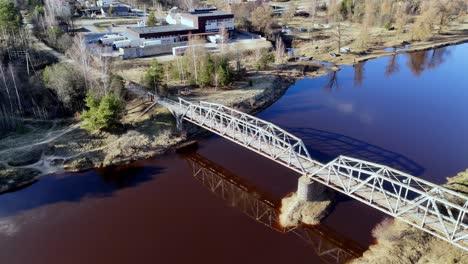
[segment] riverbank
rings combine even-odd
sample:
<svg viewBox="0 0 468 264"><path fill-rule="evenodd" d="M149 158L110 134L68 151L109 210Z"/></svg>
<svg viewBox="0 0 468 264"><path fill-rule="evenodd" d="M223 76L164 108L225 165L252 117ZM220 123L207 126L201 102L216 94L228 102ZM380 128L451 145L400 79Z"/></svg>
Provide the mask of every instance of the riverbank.
<svg viewBox="0 0 468 264"><path fill-rule="evenodd" d="M96 168L126 164L138 160L148 159L173 150L188 140L198 139L210 134L195 126L187 124L184 131L177 131L174 119L169 111L158 104L142 116L142 112L152 103L143 98L134 94L128 101L122 122L124 128L122 132L115 134L104 132L89 133L80 128L80 124L72 119L61 122L49 121L27 123L25 131L21 133L13 133L4 137L0 141L0 192L17 189L22 186L32 183L44 175L52 173L81 171ZM313 77L326 74L329 69L318 64L302 63L292 63L284 65L278 65L264 71L248 71L244 78L226 89L200 88L193 89L191 95L183 98L193 101L208 101L227 105L251 114L258 113L279 99L290 86L297 80L304 77Z"/></svg>
<svg viewBox="0 0 468 264"><path fill-rule="evenodd" d="M468 23L464 22L468 19L466 15L463 22L456 22L447 27L441 34L434 32L432 37L427 40L413 40L408 32L400 35L394 30L389 30L382 28L369 28L367 44L363 46L357 41L360 36L360 25L352 23L345 28L341 41L341 47L346 47L350 49L350 52L343 52L334 57L329 54L337 52L337 44L335 38L331 37L328 38L324 37L311 41L305 32L297 38L293 44L298 55L311 58L321 61L327 61L339 65L352 65L372 59L404 53L422 51L453 45L461 44L468 42ZM324 35L331 34L331 29L318 33Z"/></svg>
<svg viewBox="0 0 468 264"><path fill-rule="evenodd" d="M372 245L363 255L362 257L354 260L350 263L356 264L381 263L381 264L400 263L466 263L466 253L465 251L450 244L429 234L398 220L388 218L374 228L373 235L376 240L376 244ZM468 170L458 173L455 177L450 177L444 187L466 194L468 183Z"/></svg>

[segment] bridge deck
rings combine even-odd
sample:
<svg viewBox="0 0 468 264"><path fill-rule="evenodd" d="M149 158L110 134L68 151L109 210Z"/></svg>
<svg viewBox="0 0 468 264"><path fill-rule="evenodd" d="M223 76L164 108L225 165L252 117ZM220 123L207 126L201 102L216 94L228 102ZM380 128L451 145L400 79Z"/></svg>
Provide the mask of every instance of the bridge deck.
<svg viewBox="0 0 468 264"><path fill-rule="evenodd" d="M463 249L468 250L468 213L468 197L388 167L378 164L343 156L339 157L327 164L321 164L311 158L302 140L270 123L222 105L203 102L194 103L179 99L179 103L168 100L162 100L158 102L171 110L175 116L191 122L277 162L299 173L307 175L312 179L403 221L433 235L449 242Z"/></svg>

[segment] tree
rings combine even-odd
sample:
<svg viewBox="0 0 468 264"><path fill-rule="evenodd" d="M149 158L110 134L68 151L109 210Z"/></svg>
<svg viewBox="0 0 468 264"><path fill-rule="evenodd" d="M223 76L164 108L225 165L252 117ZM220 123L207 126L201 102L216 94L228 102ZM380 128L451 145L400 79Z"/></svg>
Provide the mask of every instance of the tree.
<svg viewBox="0 0 468 264"><path fill-rule="evenodd" d="M178 5L176 5L188 11L193 10L198 6L199 2L199 0L177 0Z"/></svg>
<svg viewBox="0 0 468 264"><path fill-rule="evenodd" d="M375 0L366 0L365 3L364 13L364 17L363 24L369 27L373 27L376 23L376 14L378 14L380 10L379 11L379 7L377 4Z"/></svg>
<svg viewBox="0 0 468 264"><path fill-rule="evenodd" d="M352 18L354 6L354 0L342 0L339 7L339 10L341 14L344 18Z"/></svg>
<svg viewBox="0 0 468 264"><path fill-rule="evenodd" d="M144 79L145 84L149 89L153 90L157 93L162 83L164 76L164 70L162 66L158 61L157 59L153 59L151 65L147 70Z"/></svg>
<svg viewBox="0 0 468 264"><path fill-rule="evenodd" d="M267 33L268 30L272 23L272 12L270 7L266 6L259 6L253 11L251 16L252 18L252 25L254 29L260 32Z"/></svg>
<svg viewBox="0 0 468 264"><path fill-rule="evenodd" d="M21 18L18 7L11 1L9 0L0 0L0 29L2 28L11 30L14 29L18 29L20 28L22 23Z"/></svg>
<svg viewBox="0 0 468 264"><path fill-rule="evenodd" d="M285 48L283 40L281 36L280 35L276 37L275 50L275 62L278 63L282 63L283 61L284 56L285 52Z"/></svg>
<svg viewBox="0 0 468 264"><path fill-rule="evenodd" d="M217 71L218 79L218 84L221 86L226 86L232 83L233 77L232 70L229 65L229 61L227 57L223 57L219 59Z"/></svg>
<svg viewBox="0 0 468 264"><path fill-rule="evenodd" d="M356 40L356 47L361 48L363 49L367 47L369 40L369 29L367 25L362 25L360 29L359 34Z"/></svg>
<svg viewBox="0 0 468 264"><path fill-rule="evenodd" d="M390 26L392 21L392 17L393 11L394 13L393 6L394 0L383 0L383 1L380 8L380 25L383 25L388 27L389 24Z"/></svg>
<svg viewBox="0 0 468 264"><path fill-rule="evenodd" d="M287 25L290 23L294 16L296 12L296 6L293 4L289 4L283 12L281 16L282 18L283 25Z"/></svg>
<svg viewBox="0 0 468 264"><path fill-rule="evenodd" d="M422 5L420 16L416 20L411 30L411 35L412 39L417 40L425 40L431 38L434 27L434 20L437 16L437 10L434 5L431 4L431 2L426 2Z"/></svg>
<svg viewBox="0 0 468 264"><path fill-rule="evenodd" d="M84 83L87 90L89 88L90 76L90 65L93 57L88 48L85 37L81 34L79 34L73 38L73 43L69 49L66 54L73 59L80 62L80 67L82 72L82 76L85 78Z"/></svg>
<svg viewBox="0 0 468 264"><path fill-rule="evenodd" d="M455 20L466 12L467 6L467 2L460 0L433 0L431 4L435 10L437 16L436 18L438 22L438 33L440 34L443 29L450 23Z"/></svg>
<svg viewBox="0 0 468 264"><path fill-rule="evenodd" d="M86 95L86 88L83 76L74 66L66 63L59 63L46 67L43 73L43 79L45 86L54 92L59 100L62 104L65 110L72 113L76 111L81 111L83 107L83 101Z"/></svg>
<svg viewBox="0 0 468 264"><path fill-rule="evenodd" d="M408 22L408 17L407 10L408 4L405 2L401 2L396 9L396 12L394 12L394 18L396 30L396 38L398 39L402 39L402 35L403 35L405 31L405 27Z"/></svg>
<svg viewBox="0 0 468 264"><path fill-rule="evenodd" d="M309 4L306 9L309 13L308 24L309 25L308 28L309 38L312 39L313 37L314 26L317 13L318 1L319 0L313 0L310 2L310 6Z"/></svg>
<svg viewBox="0 0 468 264"><path fill-rule="evenodd" d="M201 67L199 79L199 85L203 87L205 87L211 85L212 81L213 75L215 72L215 65L213 60L209 54L207 55L201 66Z"/></svg>
<svg viewBox="0 0 468 264"><path fill-rule="evenodd" d="M226 51L227 45L225 45L229 43L229 32L224 22L222 22L220 27L219 30L220 39L221 43L221 53L223 53Z"/></svg>
<svg viewBox="0 0 468 264"><path fill-rule="evenodd" d="M96 98L92 92L88 92L86 99L86 105L88 109L82 112L81 118L84 122L82 126L85 130L91 131L107 129L113 128L119 124L123 111L122 103L119 97L115 95L112 92L106 95L100 100Z"/></svg>
<svg viewBox="0 0 468 264"><path fill-rule="evenodd" d="M110 77L109 89L108 90L112 93L113 93L120 98L123 98L125 94L125 86L123 77L122 77L119 75L111 74Z"/></svg>
<svg viewBox="0 0 468 264"><path fill-rule="evenodd" d="M114 11L114 7L111 5L110 4L108 11L109 16L113 16Z"/></svg>
<svg viewBox="0 0 468 264"><path fill-rule="evenodd" d="M338 21L335 26L335 28L333 32L333 34L335 38L337 45L337 52L340 53L342 41L343 33L344 35L345 28L341 21Z"/></svg>
<svg viewBox="0 0 468 264"><path fill-rule="evenodd" d="M275 60L275 58L273 54L266 49L262 49L257 51L259 52L258 56L255 66L257 70L262 70L268 67L269 64L274 62Z"/></svg>
<svg viewBox="0 0 468 264"><path fill-rule="evenodd" d="M149 26L156 26L157 21L155 15L154 11L151 11L149 14L148 19L147 17L146 25Z"/></svg>
<svg viewBox="0 0 468 264"><path fill-rule="evenodd" d="M199 81L199 77L200 65L207 53L204 46L205 41L201 38L196 36L189 36L189 41L188 45L189 47L186 51L184 55L185 66L191 75L190 81L194 84L197 84Z"/></svg>

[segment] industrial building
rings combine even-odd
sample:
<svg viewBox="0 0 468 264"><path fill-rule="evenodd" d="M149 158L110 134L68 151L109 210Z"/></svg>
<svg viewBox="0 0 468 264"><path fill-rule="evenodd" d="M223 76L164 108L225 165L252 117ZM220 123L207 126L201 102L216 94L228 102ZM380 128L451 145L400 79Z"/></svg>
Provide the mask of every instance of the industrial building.
<svg viewBox="0 0 468 264"><path fill-rule="evenodd" d="M175 25L171 25L146 27L134 27L128 28L128 33L129 33L137 38L147 39L158 38L175 37L179 38L181 36L187 35L195 32L195 28L180 24Z"/></svg>
<svg viewBox="0 0 468 264"><path fill-rule="evenodd" d="M128 27L126 32L120 33L116 36L110 35L103 36L99 41L102 45L109 45L118 50L122 59L151 56L170 53L177 55L182 55L188 44L188 39L190 35L200 35L215 39L215 41L209 40L216 44L216 37L219 37L219 32L223 27L229 32L234 30L234 15L214 8L204 9L199 9L189 12L177 12L177 8L172 8L169 13L166 19L168 25L154 26L146 26Z"/></svg>
<svg viewBox="0 0 468 264"><path fill-rule="evenodd" d="M213 35L219 32L222 27L226 28L229 31L234 30L234 15L214 8L206 9L196 9L191 12L176 13L176 7L170 10L166 20L169 25L149 27L136 27L128 28L128 32L134 36L140 38L157 38L176 37L181 40L185 40L189 34L209 35Z"/></svg>

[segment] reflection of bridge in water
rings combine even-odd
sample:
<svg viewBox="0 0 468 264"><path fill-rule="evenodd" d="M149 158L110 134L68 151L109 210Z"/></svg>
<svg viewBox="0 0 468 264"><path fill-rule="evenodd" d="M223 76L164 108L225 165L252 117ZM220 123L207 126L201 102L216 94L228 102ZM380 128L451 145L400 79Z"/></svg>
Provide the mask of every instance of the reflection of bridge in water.
<svg viewBox="0 0 468 264"><path fill-rule="evenodd" d="M323 225L313 226L304 226L292 228L286 228L281 226L279 222L279 212L278 207L280 202L271 197L269 194L262 192L251 185L243 179L215 163L198 154L187 154L186 158L192 170L193 176L197 180L210 191L220 198L228 202L230 206L235 207L252 219L276 231L283 233L292 232L309 244L314 250L317 255L326 263L344 263L354 258L361 256L364 250L361 246L354 242L343 238L328 227Z"/></svg>
<svg viewBox="0 0 468 264"><path fill-rule="evenodd" d="M205 102L190 102L179 98L178 102L170 100L160 100L154 101L168 108L175 116L179 128L183 119L206 129L310 178L363 203L409 224L465 250L468 250L468 197L456 192L379 163L353 158L341 155L326 164L322 164L312 158L302 140L294 135L271 123L222 105Z"/></svg>

